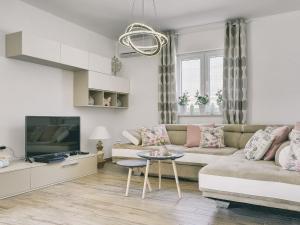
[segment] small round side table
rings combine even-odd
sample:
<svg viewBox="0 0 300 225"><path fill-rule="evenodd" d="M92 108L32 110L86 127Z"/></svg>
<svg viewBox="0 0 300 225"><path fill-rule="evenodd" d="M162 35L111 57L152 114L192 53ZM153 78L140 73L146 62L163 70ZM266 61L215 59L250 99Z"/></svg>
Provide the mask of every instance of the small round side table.
<svg viewBox="0 0 300 225"><path fill-rule="evenodd" d="M176 166L175 160L184 156L184 153L180 151L169 151L167 155L163 155L157 154L157 151L152 151L142 151L137 153L138 156L147 160L146 167L144 183L142 198L144 199L145 197L146 185L148 178L149 169L150 165L150 161L153 160L158 161L159 184L159 189L161 189L161 174L160 161L163 160L171 160L172 162L173 169L176 183L178 193L178 197L181 198L182 196L180 188L178 176Z"/></svg>
<svg viewBox="0 0 300 225"><path fill-rule="evenodd" d="M128 196L129 189L131 178L132 172L134 168L141 168L146 166L147 165L147 161L145 160L120 160L119 162L118 160L116 164L123 167L129 168L127 183L126 189L125 196ZM148 186L150 192L152 191L150 183L148 178L147 176L146 182Z"/></svg>

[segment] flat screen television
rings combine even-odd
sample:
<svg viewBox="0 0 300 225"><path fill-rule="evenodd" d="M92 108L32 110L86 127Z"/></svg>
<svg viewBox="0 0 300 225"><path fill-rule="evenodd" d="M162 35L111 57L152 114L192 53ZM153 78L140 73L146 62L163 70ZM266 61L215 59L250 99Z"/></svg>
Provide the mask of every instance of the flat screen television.
<svg viewBox="0 0 300 225"><path fill-rule="evenodd" d="M26 116L25 121L25 144L26 158L32 158L45 156L50 155L56 155L63 154L80 151L80 117L70 117L38 116Z"/></svg>

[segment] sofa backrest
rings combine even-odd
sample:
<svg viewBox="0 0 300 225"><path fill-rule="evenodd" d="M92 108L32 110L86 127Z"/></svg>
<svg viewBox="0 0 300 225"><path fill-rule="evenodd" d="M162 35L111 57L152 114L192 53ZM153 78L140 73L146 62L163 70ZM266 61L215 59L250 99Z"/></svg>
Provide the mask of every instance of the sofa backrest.
<svg viewBox="0 0 300 225"><path fill-rule="evenodd" d="M224 132L224 141L226 146L241 149L243 149L248 141L253 135L254 133L260 129L265 129L267 125L241 125L232 124L228 125L221 125L225 127L223 128ZM171 144L178 145L184 145L186 142L187 125L181 125L178 124L174 125L166 125L166 127L171 143Z"/></svg>

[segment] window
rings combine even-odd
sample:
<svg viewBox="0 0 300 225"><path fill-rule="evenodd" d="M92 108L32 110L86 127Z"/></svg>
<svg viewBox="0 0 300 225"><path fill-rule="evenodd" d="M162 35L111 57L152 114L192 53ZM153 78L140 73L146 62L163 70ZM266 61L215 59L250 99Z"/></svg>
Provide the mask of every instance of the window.
<svg viewBox="0 0 300 225"><path fill-rule="evenodd" d="M178 96L182 96L184 92L188 92L191 101L189 102L188 107L192 104L197 108L198 106L195 105L196 100L195 95L198 90L200 95L208 95L209 99L209 102L206 107L205 114L219 114L218 109L217 98L217 94L223 87L223 51L218 50L216 51L211 51L196 53L180 55L178 57L178 92Z"/></svg>

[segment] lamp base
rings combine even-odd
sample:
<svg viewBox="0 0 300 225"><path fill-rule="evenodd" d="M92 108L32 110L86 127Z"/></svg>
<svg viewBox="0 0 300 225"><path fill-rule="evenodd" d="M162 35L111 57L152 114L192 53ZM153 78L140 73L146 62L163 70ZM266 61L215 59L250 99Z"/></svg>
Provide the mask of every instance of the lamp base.
<svg viewBox="0 0 300 225"><path fill-rule="evenodd" d="M103 145L102 141L99 140L96 146L97 152L97 164L98 168L102 168L103 167L105 162L104 158Z"/></svg>

